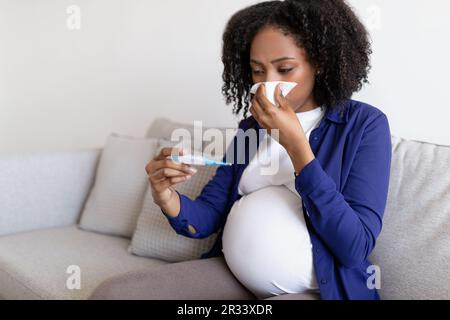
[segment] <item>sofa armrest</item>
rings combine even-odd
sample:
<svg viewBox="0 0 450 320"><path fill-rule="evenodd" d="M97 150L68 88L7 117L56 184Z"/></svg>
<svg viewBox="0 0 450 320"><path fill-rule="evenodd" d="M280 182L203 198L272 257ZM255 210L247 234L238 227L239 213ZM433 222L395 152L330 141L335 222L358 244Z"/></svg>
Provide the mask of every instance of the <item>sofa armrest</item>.
<svg viewBox="0 0 450 320"><path fill-rule="evenodd" d="M90 150L15 153L0 153L0 236L20 232L70 225L77 223L88 194L93 184L98 161L102 149L90 149Z"/></svg>

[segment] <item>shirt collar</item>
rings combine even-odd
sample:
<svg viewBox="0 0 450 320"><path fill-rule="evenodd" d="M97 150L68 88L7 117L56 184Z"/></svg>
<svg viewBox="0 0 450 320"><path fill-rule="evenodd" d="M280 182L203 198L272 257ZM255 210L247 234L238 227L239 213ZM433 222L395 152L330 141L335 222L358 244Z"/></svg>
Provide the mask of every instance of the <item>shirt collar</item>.
<svg viewBox="0 0 450 320"><path fill-rule="evenodd" d="M343 109L345 110L327 110L325 116L327 119L333 122L342 124L343 123L347 123L348 121L348 108Z"/></svg>

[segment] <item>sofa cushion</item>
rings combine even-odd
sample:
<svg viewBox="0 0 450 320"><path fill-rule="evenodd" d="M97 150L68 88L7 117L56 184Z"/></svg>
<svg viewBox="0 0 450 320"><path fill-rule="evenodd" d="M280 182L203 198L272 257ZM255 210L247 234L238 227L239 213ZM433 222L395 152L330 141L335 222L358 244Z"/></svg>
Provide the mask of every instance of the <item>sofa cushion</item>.
<svg viewBox="0 0 450 320"><path fill-rule="evenodd" d="M384 217L383 229L371 258L372 262L380 267L381 275L381 287L380 294L383 299L450 299L450 148L431 144L405 140L393 137L393 153L388 201Z"/></svg>
<svg viewBox="0 0 450 320"><path fill-rule="evenodd" d="M74 226L61 228L41 230L8 236L0 237L0 296L6 299L87 299L99 284L110 277L124 273L144 269L148 270L162 266L167 263L159 260L142 258L131 255L126 251L130 240L123 238L104 235L81 230ZM81 289L68 290L66 283L71 274L65 272L71 265L79 266L81 273Z"/></svg>
<svg viewBox="0 0 450 320"><path fill-rule="evenodd" d="M192 239L176 233L169 223L167 218L162 212L159 206L153 203L153 200L150 187L149 187L146 194L142 211L139 216L137 226L132 240L132 244L129 249L131 253L142 256L160 259L170 262L176 262L195 259L199 259L201 255L211 248L217 236L217 233L203 239ZM199 170L190 180L180 183L175 186L176 190L194 200L200 194L204 186L215 174L217 167L211 166L194 166Z"/></svg>
<svg viewBox="0 0 450 320"><path fill-rule="evenodd" d="M131 238L135 228L138 215L141 210L145 192L148 182L145 167L155 154L158 143L157 139L126 137L113 133L108 138L100 159L94 185L90 193L81 216L80 227L85 230Z"/></svg>
<svg viewBox="0 0 450 320"><path fill-rule="evenodd" d="M223 257L212 258L169 264L157 270L144 270L137 272L132 272L113 277L102 283L98 287L90 298L94 300L194 300L253 300L257 298L241 284L233 275L230 271ZM193 319L200 319L204 317L194 316ZM189 320L189 316L184 318Z"/></svg>

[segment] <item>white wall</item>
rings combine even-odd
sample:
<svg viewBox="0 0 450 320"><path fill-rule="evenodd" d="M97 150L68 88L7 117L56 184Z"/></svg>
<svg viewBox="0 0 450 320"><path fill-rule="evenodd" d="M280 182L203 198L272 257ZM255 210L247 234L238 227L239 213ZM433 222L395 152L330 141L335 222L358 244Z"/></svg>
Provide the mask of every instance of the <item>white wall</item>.
<svg viewBox="0 0 450 320"><path fill-rule="evenodd" d="M450 18L450 2L445 0L352 0L351 3L370 29L373 43L372 71L370 77L371 84L354 97L377 106L388 114L391 126L391 130L394 134L407 138L443 144L450 145L450 83L448 79L450 72Z"/></svg>
<svg viewBox="0 0 450 320"><path fill-rule="evenodd" d="M259 1L241 0L136 0L132 1L120 0L0 0L0 151L20 150L85 148L102 146L111 131L129 135L143 136L150 122L156 117L165 116L182 121L203 120L206 125L235 126L236 118L231 115L231 106L226 106L221 95L221 37L226 21L240 8ZM447 76L450 64L445 58L450 55L448 41L450 22L445 22L450 5L446 0L377 0L352 0L353 4L361 16L371 28L374 45L373 66L371 85L354 97L377 106L388 114L393 133L408 138L450 145L450 131L446 127L450 113L450 99L447 95ZM73 4L81 8L81 30L71 30L66 26L68 15L65 9Z"/></svg>

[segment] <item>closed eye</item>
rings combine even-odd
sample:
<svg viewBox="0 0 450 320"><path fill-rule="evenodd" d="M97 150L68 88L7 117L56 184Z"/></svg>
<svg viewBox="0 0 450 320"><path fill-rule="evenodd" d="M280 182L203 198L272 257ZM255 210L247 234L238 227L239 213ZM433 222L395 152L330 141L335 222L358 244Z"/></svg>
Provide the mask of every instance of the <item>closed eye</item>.
<svg viewBox="0 0 450 320"><path fill-rule="evenodd" d="M279 72L284 74L289 72L293 70L293 68L289 69L285 69L279 70L281 71Z"/></svg>
<svg viewBox="0 0 450 320"><path fill-rule="evenodd" d="M293 70L293 68L289 69L281 69L278 71L282 74L286 74ZM251 72L256 75L261 74L264 72L262 71L254 70Z"/></svg>

